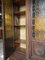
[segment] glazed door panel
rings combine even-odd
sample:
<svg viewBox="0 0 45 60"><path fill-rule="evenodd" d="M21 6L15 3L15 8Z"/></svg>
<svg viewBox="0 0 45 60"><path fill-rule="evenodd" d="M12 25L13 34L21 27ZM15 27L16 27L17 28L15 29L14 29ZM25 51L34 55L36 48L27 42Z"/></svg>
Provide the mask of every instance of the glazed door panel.
<svg viewBox="0 0 45 60"><path fill-rule="evenodd" d="M43 60L44 59L45 60L45 0L32 0L32 51L31 55L32 53L32 57L34 60L37 59L35 60L39 59L37 60Z"/></svg>
<svg viewBox="0 0 45 60"><path fill-rule="evenodd" d="M5 44L5 59L6 59L12 54L13 50L13 31L12 18L12 0L4 0L4 19L5 17L4 22L5 24L4 25L5 31L4 29L5 33L5 38L4 36L5 40L4 42Z"/></svg>

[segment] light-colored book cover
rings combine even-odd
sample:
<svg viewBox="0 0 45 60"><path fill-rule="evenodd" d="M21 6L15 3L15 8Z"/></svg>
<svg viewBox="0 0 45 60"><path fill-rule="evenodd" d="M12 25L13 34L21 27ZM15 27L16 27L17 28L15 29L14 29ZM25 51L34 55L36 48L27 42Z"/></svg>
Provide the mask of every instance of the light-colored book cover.
<svg viewBox="0 0 45 60"><path fill-rule="evenodd" d="M20 11L26 11L26 6L21 6L20 9Z"/></svg>
<svg viewBox="0 0 45 60"><path fill-rule="evenodd" d="M26 16L24 15L23 17L21 14L20 19L20 25L26 25Z"/></svg>
<svg viewBox="0 0 45 60"><path fill-rule="evenodd" d="M26 40L26 28L20 28L20 39L22 39Z"/></svg>

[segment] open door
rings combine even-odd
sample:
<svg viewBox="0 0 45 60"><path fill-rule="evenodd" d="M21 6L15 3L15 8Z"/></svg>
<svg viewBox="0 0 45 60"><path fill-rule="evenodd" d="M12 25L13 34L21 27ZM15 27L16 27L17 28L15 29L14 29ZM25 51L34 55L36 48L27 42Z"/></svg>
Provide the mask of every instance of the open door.
<svg viewBox="0 0 45 60"><path fill-rule="evenodd" d="M32 0L32 21L31 19L32 23L31 21L32 25L32 54L31 52L32 57L31 55L32 60L38 60L36 59L41 60L45 60L45 0Z"/></svg>
<svg viewBox="0 0 45 60"><path fill-rule="evenodd" d="M11 55L14 50L13 49L13 27L12 22L13 24L12 17L12 0L4 0L4 32L5 32L4 36L5 34L4 39L5 39L4 42L4 52L5 50L4 54L5 52L5 58L4 56L5 60L7 60L7 58Z"/></svg>

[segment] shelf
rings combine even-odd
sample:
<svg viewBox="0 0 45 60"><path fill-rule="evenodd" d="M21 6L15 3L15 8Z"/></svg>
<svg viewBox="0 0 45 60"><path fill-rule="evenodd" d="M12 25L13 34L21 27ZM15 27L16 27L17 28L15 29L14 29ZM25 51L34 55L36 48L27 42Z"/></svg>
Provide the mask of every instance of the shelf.
<svg viewBox="0 0 45 60"><path fill-rule="evenodd" d="M14 15L19 15L17 16L24 15L25 15L25 11L20 11L22 12L15 12Z"/></svg>
<svg viewBox="0 0 45 60"><path fill-rule="evenodd" d="M15 43L20 43L20 41L18 40L16 40Z"/></svg>
<svg viewBox="0 0 45 60"><path fill-rule="evenodd" d="M26 27L26 25L16 25L13 27Z"/></svg>
<svg viewBox="0 0 45 60"><path fill-rule="evenodd" d="M25 44L26 42L27 41L23 39L22 39L15 40L15 43L21 43Z"/></svg>

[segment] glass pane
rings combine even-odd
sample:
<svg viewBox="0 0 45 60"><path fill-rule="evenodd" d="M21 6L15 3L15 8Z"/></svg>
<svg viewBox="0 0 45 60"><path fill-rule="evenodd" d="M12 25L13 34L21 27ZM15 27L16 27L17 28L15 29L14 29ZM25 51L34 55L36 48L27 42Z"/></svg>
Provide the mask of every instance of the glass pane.
<svg viewBox="0 0 45 60"><path fill-rule="evenodd" d="M33 0L33 5L32 6L33 12L32 17L33 15L32 23L33 27L32 25L33 33L33 37L38 38L45 38L45 0L41 1L43 0L35 0L34 2Z"/></svg>
<svg viewBox="0 0 45 60"><path fill-rule="evenodd" d="M12 27L13 29L12 24L12 0L4 0L4 7L5 5L4 9L5 15L4 13L5 17L5 22L4 20L5 24L5 58L7 58L11 55L9 54L12 54L13 50L13 31Z"/></svg>

